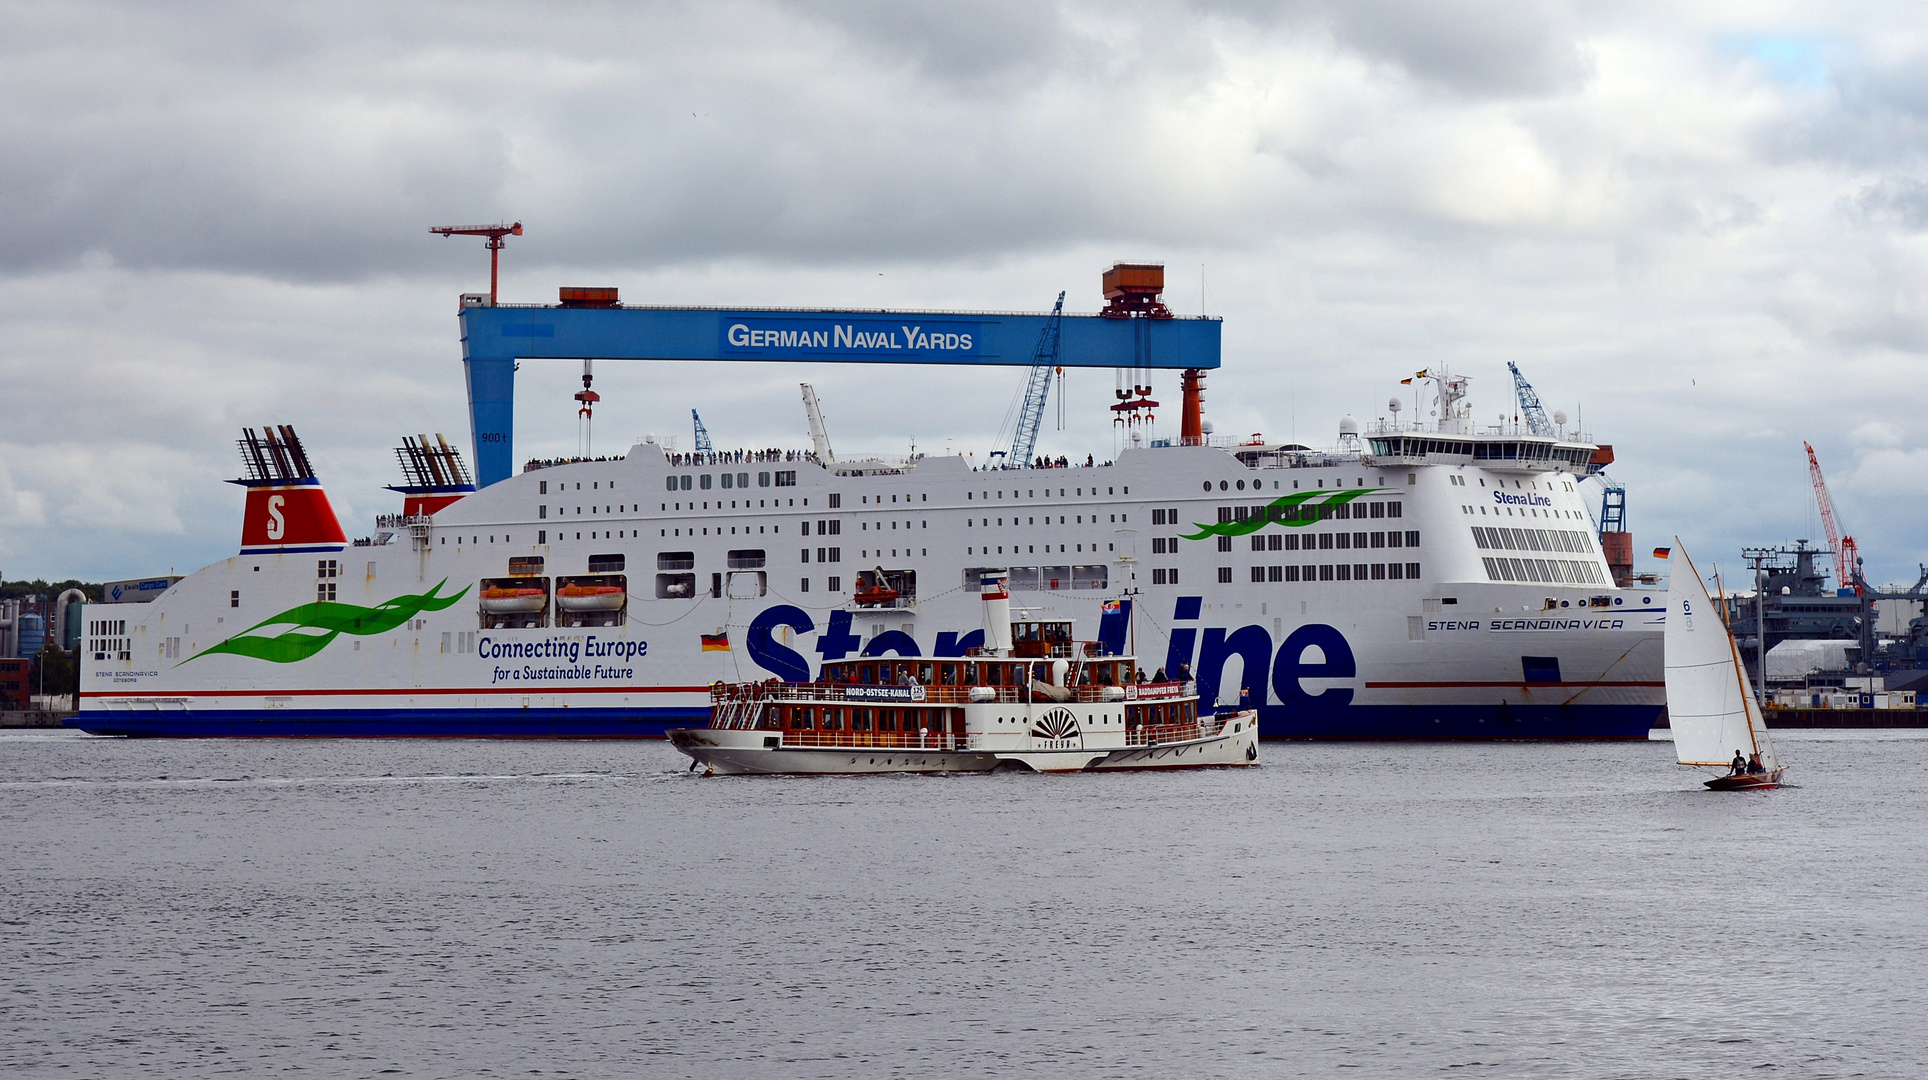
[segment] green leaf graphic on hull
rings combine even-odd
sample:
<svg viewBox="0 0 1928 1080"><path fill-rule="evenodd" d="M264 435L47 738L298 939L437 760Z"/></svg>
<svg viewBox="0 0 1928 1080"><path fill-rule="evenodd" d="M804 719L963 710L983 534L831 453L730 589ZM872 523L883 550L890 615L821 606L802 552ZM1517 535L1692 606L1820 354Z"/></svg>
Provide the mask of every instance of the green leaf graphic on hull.
<svg viewBox="0 0 1928 1080"><path fill-rule="evenodd" d="M337 602L317 602L294 607L267 619L231 638L189 657L183 664L210 654L227 653L283 664L304 660L319 652L342 633L366 637L390 631L424 611L439 611L457 603L470 589L445 597L437 595L446 582L445 578L426 593L402 595L370 608ZM290 627L274 636L254 635L254 631L270 626Z"/></svg>
<svg viewBox="0 0 1928 1080"><path fill-rule="evenodd" d="M1199 532L1188 535L1181 534L1183 539L1196 541L1215 536L1239 536L1248 534L1274 523L1287 527L1304 527L1324 519L1328 508L1344 505L1362 496L1391 489L1362 488L1331 491L1299 492L1279 498L1265 505L1263 513L1240 520L1212 524L1192 523ZM1293 514L1289 520L1283 510L1300 506L1320 499L1314 506L1320 512L1309 515Z"/></svg>

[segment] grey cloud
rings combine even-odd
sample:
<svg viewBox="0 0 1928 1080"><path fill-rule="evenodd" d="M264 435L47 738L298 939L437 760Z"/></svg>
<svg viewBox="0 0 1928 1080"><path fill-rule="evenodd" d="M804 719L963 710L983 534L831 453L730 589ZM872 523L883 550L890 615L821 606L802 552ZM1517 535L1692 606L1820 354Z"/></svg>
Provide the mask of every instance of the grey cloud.
<svg viewBox="0 0 1928 1080"><path fill-rule="evenodd" d="M1473 96L1540 96L1575 90L1592 72L1592 61L1582 43L1582 26L1572 4L1551 0L1298 0L1250 3L1231 0L1225 3L1200 3L1201 10L1229 14L1259 25L1285 29L1324 28L1340 46L1376 60L1394 64L1425 82Z"/></svg>
<svg viewBox="0 0 1928 1080"><path fill-rule="evenodd" d="M866 3L772 6L748 4L560 7L533 21L500 4L425 10L344 4L323 21L313 9L240 7L188 10L134 4L49 14L5 45L9 95L26 106L0 117L0 138L22 150L0 162L0 266L18 272L64 266L93 250L131 267L203 268L314 282L440 271L451 265L449 246L424 243L426 225L518 217L531 227L517 246L525 260L678 264L733 257L866 262L990 257L1125 234L1151 241L1251 236L1254 190L1204 203L1169 188L1217 183L1190 146L1160 154L1149 144L1159 113L1214 86L1225 43L1259 44L1225 20L1257 19L1289 39L1326 24L1358 47L1464 89L1554 86L1572 48L1556 9L1537 6L1440 14L1424 6L1289 5L1278 18L1240 9L1013 3L951 7ZM1319 148L1292 147L1276 156L1290 175L1346 179ZM1264 214L1290 216L1297 200L1270 199ZM81 51L96 54L92 67L68 64Z"/></svg>
<svg viewBox="0 0 1928 1080"><path fill-rule="evenodd" d="M1915 233L1928 227L1928 182L1910 177L1891 177L1863 187L1852 199L1844 201L1844 209L1853 217L1865 224L1877 226L1894 225Z"/></svg>
<svg viewBox="0 0 1928 1080"><path fill-rule="evenodd" d="M836 27L869 53L868 59L878 67L904 66L936 78L966 84L982 84L987 81L1028 78L1037 83L1049 78L1055 62L1091 43L1067 24L1061 6L1027 0L991 0L970 4L923 4L878 0L849 0L831 4L786 2L782 5L804 19Z"/></svg>
<svg viewBox="0 0 1928 1080"><path fill-rule="evenodd" d="M1418 77L1469 93L1500 95L1544 95L1575 89L1591 72L1591 63L1579 40L1580 27L1569 5L1543 0L1444 3L1427 0L1383 0L1374 4L1336 2L1327 8L1340 39L1370 54L1395 61Z"/></svg>

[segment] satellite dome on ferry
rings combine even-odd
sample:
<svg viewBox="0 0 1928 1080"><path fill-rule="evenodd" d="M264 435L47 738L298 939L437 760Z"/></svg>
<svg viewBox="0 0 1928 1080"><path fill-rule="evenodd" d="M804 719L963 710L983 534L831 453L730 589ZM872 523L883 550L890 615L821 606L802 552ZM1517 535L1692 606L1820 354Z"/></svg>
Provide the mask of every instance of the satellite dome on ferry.
<svg viewBox="0 0 1928 1080"><path fill-rule="evenodd" d="M1348 414L1342 418L1339 424L1339 433L1341 437L1358 435L1360 431L1360 426L1357 420Z"/></svg>

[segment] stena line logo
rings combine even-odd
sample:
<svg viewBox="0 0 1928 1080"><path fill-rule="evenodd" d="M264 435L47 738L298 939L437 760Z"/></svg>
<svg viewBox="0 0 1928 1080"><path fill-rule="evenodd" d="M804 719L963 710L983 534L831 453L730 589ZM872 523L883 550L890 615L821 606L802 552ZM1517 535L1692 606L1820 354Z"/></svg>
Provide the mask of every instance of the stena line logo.
<svg viewBox="0 0 1928 1080"><path fill-rule="evenodd" d="M1139 656L1146 667L1161 666L1170 674L1188 668L1202 703L1282 705L1308 716L1345 708L1352 702L1359 674L1357 661L1347 638L1337 627L1320 623L1300 623L1275 642L1270 628L1256 623L1233 628L1202 625L1202 597L1176 597L1162 666L1151 656ZM888 630L865 641L853 628L851 611L833 610L823 625L801 608L783 603L763 609L750 621L744 640L749 659L771 675L788 682L811 682L813 665L806 656L779 640L777 631L787 630L798 636L816 634L815 645L807 648L828 662L856 657L921 658L963 658L985 645L983 629L937 632L929 650L906 630Z"/></svg>
<svg viewBox="0 0 1928 1080"><path fill-rule="evenodd" d="M785 319L750 319L725 322L724 350L735 354L926 353L971 353L982 336L981 326L973 322L947 322L940 324L867 323Z"/></svg>
<svg viewBox="0 0 1928 1080"><path fill-rule="evenodd" d="M1495 490L1493 494L1495 503L1504 506L1520 506L1549 507L1553 504L1549 498L1536 494L1512 494Z"/></svg>
<svg viewBox="0 0 1928 1080"><path fill-rule="evenodd" d="M269 497L267 501L267 510L268 520L266 526L266 536L272 540L279 540L283 538L285 527L285 519L282 512L282 507L285 502L285 497L278 494Z"/></svg>

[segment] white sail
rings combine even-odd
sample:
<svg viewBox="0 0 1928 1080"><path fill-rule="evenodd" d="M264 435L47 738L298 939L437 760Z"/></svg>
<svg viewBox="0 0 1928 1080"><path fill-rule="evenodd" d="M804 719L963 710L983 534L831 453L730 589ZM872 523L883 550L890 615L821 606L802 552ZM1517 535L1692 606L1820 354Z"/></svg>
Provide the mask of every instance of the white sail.
<svg viewBox="0 0 1928 1080"><path fill-rule="evenodd" d="M1761 711L1745 680L1736 645L1696 569L1676 537L1676 556L1680 563L1670 578L1664 634L1664 663L1668 716L1680 764L1727 766L1737 751L1744 756L1758 752L1769 769L1776 767Z"/></svg>

